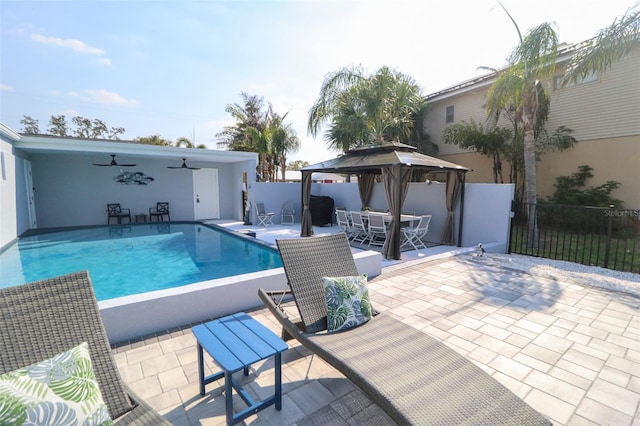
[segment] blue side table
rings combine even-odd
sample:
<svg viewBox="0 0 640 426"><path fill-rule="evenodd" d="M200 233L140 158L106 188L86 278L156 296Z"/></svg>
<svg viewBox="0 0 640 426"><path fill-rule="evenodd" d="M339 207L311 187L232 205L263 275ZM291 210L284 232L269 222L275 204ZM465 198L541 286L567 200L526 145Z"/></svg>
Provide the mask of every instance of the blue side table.
<svg viewBox="0 0 640 426"><path fill-rule="evenodd" d="M288 348L287 344L263 325L245 313L237 313L191 328L197 340L200 391L200 395L205 395L205 385L224 377L225 381L225 407L227 424L232 425L273 404L277 410L281 410L282 401L281 354ZM250 396L233 377L232 373L243 370L244 376L248 375L250 365L273 356L275 363L275 391L273 396L261 401L254 401ZM203 349L219 364L223 371L205 377L204 370ZM233 411L232 390L233 388L249 407L235 415Z"/></svg>

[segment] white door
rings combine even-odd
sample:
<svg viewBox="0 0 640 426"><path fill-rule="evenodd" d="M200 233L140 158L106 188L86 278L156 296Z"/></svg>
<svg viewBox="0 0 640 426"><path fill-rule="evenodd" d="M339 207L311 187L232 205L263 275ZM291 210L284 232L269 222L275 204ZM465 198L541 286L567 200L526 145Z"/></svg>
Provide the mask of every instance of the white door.
<svg viewBox="0 0 640 426"><path fill-rule="evenodd" d="M25 181L26 185L26 192L28 205L29 225L30 228L33 229L37 228L34 189L33 183L31 162L27 160L24 160Z"/></svg>
<svg viewBox="0 0 640 426"><path fill-rule="evenodd" d="M212 219L220 218L219 205L218 170L214 168L204 168L202 169L193 171L194 185L194 203L195 220Z"/></svg>

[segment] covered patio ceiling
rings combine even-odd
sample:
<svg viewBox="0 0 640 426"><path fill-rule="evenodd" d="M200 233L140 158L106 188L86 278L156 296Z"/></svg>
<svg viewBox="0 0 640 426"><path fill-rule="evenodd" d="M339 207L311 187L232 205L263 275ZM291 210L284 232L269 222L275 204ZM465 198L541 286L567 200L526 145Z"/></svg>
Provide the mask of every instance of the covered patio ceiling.
<svg viewBox="0 0 640 426"><path fill-rule="evenodd" d="M453 244L455 232L455 209L460 199L458 246L460 246L462 238L462 221L464 206L464 184L466 172L470 171L469 168L419 153L415 147L399 143L380 143L348 151L343 155L336 158L302 168L302 190L303 208L301 234L304 237L313 235L312 218L309 208L311 192L312 172L328 172L358 175L358 184L363 207L367 206L376 175L382 175L390 213L393 218L389 226L389 234L382 250L386 259L401 259L400 216L413 169L433 173L446 173L446 202L448 214L443 235L443 244Z"/></svg>

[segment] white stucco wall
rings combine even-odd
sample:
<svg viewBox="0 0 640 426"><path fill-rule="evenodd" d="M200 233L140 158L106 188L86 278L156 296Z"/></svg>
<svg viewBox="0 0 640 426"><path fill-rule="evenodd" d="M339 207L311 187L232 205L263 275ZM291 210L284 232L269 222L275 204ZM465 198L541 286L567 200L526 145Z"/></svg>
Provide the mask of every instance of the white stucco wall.
<svg viewBox="0 0 640 426"><path fill-rule="evenodd" d="M22 233L29 228L29 221L26 200L26 186L24 176L24 159L27 157L22 157L18 154L14 153L12 142L9 137L4 132L0 132L0 249L9 244Z"/></svg>
<svg viewBox="0 0 640 426"><path fill-rule="evenodd" d="M0 137L0 230L0 248L14 239L17 235L16 210L16 199L15 158L11 152L12 148L12 144L8 141Z"/></svg>

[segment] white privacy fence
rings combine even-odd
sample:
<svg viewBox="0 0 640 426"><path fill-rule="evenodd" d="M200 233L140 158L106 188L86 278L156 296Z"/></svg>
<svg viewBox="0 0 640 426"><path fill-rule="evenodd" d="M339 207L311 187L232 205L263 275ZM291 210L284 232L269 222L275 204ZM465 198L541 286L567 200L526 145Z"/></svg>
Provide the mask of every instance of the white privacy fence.
<svg viewBox="0 0 640 426"><path fill-rule="evenodd" d="M511 202L513 198L514 188L512 184L466 184L465 189L464 212L462 239L462 246L469 247L479 244L487 245L494 243L490 251L506 252L509 235ZM402 211L417 214L431 214L432 218L426 240L439 243L447 213L445 198L445 183L411 183ZM283 204L288 200L293 202L295 210L295 226L300 226L302 206L301 199L301 183L253 183L249 191L252 212L251 217L254 224L259 223L255 217L255 201L264 203L266 210L275 213L274 223L280 223L280 214ZM334 207L343 207L348 210L360 210L361 206L357 183L313 183L311 194L317 196L328 196L334 200ZM387 211L386 195L382 183L375 183L369 207L373 209ZM456 242L459 229L460 203L456 211Z"/></svg>

